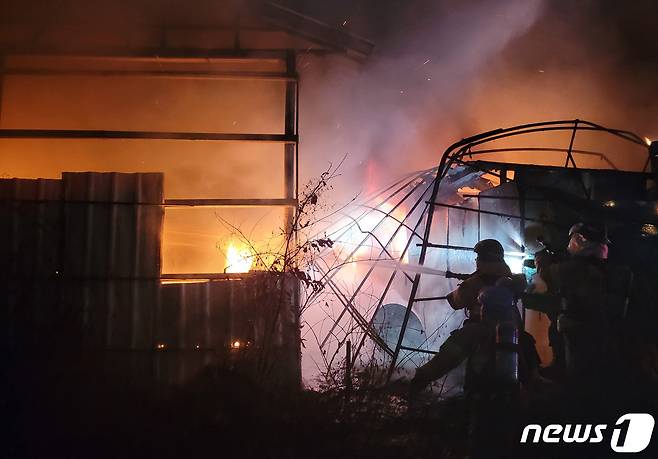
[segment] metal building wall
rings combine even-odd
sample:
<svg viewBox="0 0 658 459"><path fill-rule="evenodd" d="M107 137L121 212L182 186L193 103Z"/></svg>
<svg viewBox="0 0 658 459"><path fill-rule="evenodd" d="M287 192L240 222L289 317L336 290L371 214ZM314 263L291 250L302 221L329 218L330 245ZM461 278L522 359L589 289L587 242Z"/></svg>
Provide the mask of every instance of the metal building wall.
<svg viewBox="0 0 658 459"><path fill-rule="evenodd" d="M163 175L158 173L123 174L115 173L64 173L62 180L0 180L0 295L3 299L2 316L2 347L9 352L55 348L74 349L90 354L103 373L121 383L138 386L185 384L210 365L243 366L250 373L257 371L283 384L297 386L300 380L298 315L295 310L297 287L295 279L287 276L273 277L265 273L254 273L195 283L160 284L160 254L163 213ZM239 349L230 349L234 339L246 344Z"/></svg>

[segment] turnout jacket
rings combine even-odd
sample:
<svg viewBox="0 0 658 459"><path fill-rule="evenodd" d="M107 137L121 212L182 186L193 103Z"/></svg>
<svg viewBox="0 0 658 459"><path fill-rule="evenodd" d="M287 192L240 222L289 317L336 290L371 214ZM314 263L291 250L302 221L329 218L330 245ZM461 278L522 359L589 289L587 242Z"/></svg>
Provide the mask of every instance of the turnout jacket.
<svg viewBox="0 0 658 459"><path fill-rule="evenodd" d="M477 298L481 290L486 287L494 285L499 278L512 276L510 268L504 261L499 262L478 262L478 269L454 291L447 295L447 299L451 307L456 310L466 309L468 317L478 317L480 307Z"/></svg>

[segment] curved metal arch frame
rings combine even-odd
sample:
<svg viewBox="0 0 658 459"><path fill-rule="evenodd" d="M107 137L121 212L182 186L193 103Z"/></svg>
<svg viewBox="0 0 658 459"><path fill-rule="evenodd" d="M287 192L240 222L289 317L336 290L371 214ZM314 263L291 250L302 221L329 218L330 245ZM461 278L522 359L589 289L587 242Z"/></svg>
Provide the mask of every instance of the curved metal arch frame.
<svg viewBox="0 0 658 459"><path fill-rule="evenodd" d="M579 153L599 156L610 165L612 169L618 169L605 154L593 151L573 149L575 138L578 131L593 131L604 132L648 149L647 142L635 133L626 130L610 128L585 120L573 119L541 122L519 125L507 128L500 128L482 133L466 138L454 143L445 150L437 170L428 207L428 212L419 259L419 264L424 266L427 250L430 246L429 238L431 231L436 199L442 180L454 164L469 164L464 158L473 155L495 152L516 151L566 153L566 158L564 168L568 168L570 162L573 168L577 168L572 153ZM474 147L505 138L543 132L557 132L571 131L572 133L568 148L531 148L527 149L517 148L506 148L472 151ZM398 340L392 356L388 374L389 380L397 366L400 349L407 349L402 345L412 308L416 300L421 274L417 273L414 277L410 295ZM649 163L648 158L644 169L645 171Z"/></svg>

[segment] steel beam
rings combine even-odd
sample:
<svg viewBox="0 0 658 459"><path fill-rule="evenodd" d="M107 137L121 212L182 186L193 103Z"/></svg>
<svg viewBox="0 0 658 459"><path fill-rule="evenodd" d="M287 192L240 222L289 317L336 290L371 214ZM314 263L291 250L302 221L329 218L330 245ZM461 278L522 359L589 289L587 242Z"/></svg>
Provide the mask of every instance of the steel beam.
<svg viewBox="0 0 658 459"><path fill-rule="evenodd" d="M246 207L259 206L278 206L295 207L297 203L296 199L292 198L293 199L166 199L163 204L168 207L215 207L238 206Z"/></svg>
<svg viewBox="0 0 658 459"><path fill-rule="evenodd" d="M285 73L271 72L236 72L190 71L158 70L157 71L137 70L78 70L56 69L34 68L11 68L3 70L5 75L14 76L38 76L42 77L49 76L86 77L138 77L142 78L212 80L237 80L241 79L254 80L266 80L295 82L296 78Z"/></svg>
<svg viewBox="0 0 658 459"><path fill-rule="evenodd" d="M129 59L136 61L150 62L167 60L172 61L208 63L208 59L230 60L239 61L268 60L285 61L285 50L277 49L215 49L193 48L155 47L130 48L126 47L94 47L92 51L83 50L71 52L62 52L61 49L45 47L12 47L4 48L0 47L0 52L10 56L57 57L67 58L96 59L103 61Z"/></svg>
<svg viewBox="0 0 658 459"><path fill-rule="evenodd" d="M254 275L255 273L252 272L248 273L164 273L160 275L159 280L214 280L235 279L239 279L250 275Z"/></svg>
<svg viewBox="0 0 658 459"><path fill-rule="evenodd" d="M45 139L130 139L137 140L141 139L156 140L190 140L213 141L253 141L257 142L296 143L298 139L296 134L253 134L229 133L183 132L153 131L128 131L106 130L73 130L51 129L0 129L0 138Z"/></svg>

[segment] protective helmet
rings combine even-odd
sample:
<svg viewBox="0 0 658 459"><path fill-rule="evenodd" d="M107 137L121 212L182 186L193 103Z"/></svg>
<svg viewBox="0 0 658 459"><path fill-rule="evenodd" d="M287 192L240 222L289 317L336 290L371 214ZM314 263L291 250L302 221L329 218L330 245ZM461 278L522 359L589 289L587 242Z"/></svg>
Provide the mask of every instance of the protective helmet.
<svg viewBox="0 0 658 459"><path fill-rule="evenodd" d="M584 223L580 222L573 225L569 231L569 239L575 234L580 234L585 240L596 243L603 244L608 244L610 243L605 225L597 225L589 223Z"/></svg>
<svg viewBox="0 0 658 459"><path fill-rule="evenodd" d="M476 244L474 248L474 252L478 255L478 259L485 261L503 261L504 257L504 251L503 247L500 242L494 239L485 239L480 241Z"/></svg>

